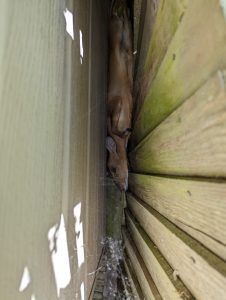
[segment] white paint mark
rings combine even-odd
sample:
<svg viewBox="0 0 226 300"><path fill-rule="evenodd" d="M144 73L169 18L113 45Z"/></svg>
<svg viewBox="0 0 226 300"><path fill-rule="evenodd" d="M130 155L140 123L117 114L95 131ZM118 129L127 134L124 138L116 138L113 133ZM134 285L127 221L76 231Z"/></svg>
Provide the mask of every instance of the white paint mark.
<svg viewBox="0 0 226 300"><path fill-rule="evenodd" d="M65 288L66 288L69 283L70 283L71 277L69 257L69 256L66 231L64 219L63 214L61 214L60 225L55 225L51 228L50 229L48 233L49 247L51 254L52 263L53 267L57 289L58 298L60 295L60 289Z"/></svg>
<svg viewBox="0 0 226 300"><path fill-rule="evenodd" d="M83 44L83 37L82 32L83 31L79 30L80 38L80 61L82 65L84 53Z"/></svg>
<svg viewBox="0 0 226 300"><path fill-rule="evenodd" d="M65 9L64 14L64 15L66 22L66 29L67 33L71 36L72 40L74 40L74 33L73 18L73 14L67 9Z"/></svg>
<svg viewBox="0 0 226 300"><path fill-rule="evenodd" d="M78 263L78 267L81 267L85 260L84 253L83 234L83 225L81 221L80 223L81 213L81 202L75 206L74 209L75 225L76 243L77 255Z"/></svg>
<svg viewBox="0 0 226 300"><path fill-rule="evenodd" d="M32 294L31 299L32 300L36 300L35 294Z"/></svg>
<svg viewBox="0 0 226 300"><path fill-rule="evenodd" d="M220 4L223 10L223 12L225 20L226 22L226 0L220 0Z"/></svg>
<svg viewBox="0 0 226 300"><path fill-rule="evenodd" d="M19 292L22 292L27 288L31 281L31 277L29 271L27 267L25 267L23 273L20 284L19 288Z"/></svg>
<svg viewBox="0 0 226 300"><path fill-rule="evenodd" d="M85 300L85 292L84 283L82 283L80 287L81 300Z"/></svg>

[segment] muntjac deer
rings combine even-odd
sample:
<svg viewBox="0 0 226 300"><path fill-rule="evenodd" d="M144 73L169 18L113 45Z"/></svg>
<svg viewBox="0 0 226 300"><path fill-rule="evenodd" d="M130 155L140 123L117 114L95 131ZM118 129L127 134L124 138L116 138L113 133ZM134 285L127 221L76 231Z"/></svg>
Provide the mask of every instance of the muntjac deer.
<svg viewBox="0 0 226 300"><path fill-rule="evenodd" d="M126 5L126 1L120 0L116 0L112 6L109 35L109 76L108 85L107 108L107 123L108 135L106 145L109 152L108 167L114 181L120 190L127 190L128 184L128 166L126 150L129 136L131 132L131 125L133 105L132 92L133 83L132 72L133 65L132 42L132 33L131 26L128 15L128 9Z"/></svg>

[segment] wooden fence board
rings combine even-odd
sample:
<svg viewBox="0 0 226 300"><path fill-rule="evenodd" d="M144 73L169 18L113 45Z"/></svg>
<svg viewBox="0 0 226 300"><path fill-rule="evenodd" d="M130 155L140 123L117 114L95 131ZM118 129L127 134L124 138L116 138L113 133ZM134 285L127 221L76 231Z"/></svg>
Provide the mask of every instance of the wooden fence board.
<svg viewBox="0 0 226 300"><path fill-rule="evenodd" d="M178 226L221 257L226 260L226 183L207 182L191 180L153 176L131 174L129 178L129 185L130 189L134 194Z"/></svg>
<svg viewBox="0 0 226 300"><path fill-rule="evenodd" d="M131 262L127 254L125 253L124 252L125 258L123 263L124 263L125 270L128 277L129 282L131 287L131 289L136 300L137 299L144 299L144 297L138 281L134 270L132 266Z"/></svg>
<svg viewBox="0 0 226 300"><path fill-rule="evenodd" d="M128 255L132 263L134 269L136 273L137 277L138 280L143 293L147 300L148 299L162 299L162 298L159 293L154 282L149 273L140 255L131 239L130 239L128 234L124 228L123 231L122 231L126 249Z"/></svg>
<svg viewBox="0 0 226 300"><path fill-rule="evenodd" d="M137 80L134 82L137 83L136 81L140 81L139 78L141 77L145 63L145 60L147 56L149 44L150 37L151 37L155 20L157 11L157 8L159 4L159 0L139 0L141 3L140 21L139 26L139 30L137 44L137 48L133 50L137 51L135 59L135 70L134 74ZM136 24L134 24L135 28L134 28L136 32Z"/></svg>
<svg viewBox="0 0 226 300"><path fill-rule="evenodd" d="M173 36L181 22L187 8L188 0L182 0L184 1L176 0L170 0L166 1L164 0L160 0L157 10L157 13L150 42L149 44L149 48L144 68L144 73L148 78L149 85L154 77L163 58L167 50L167 48Z"/></svg>
<svg viewBox="0 0 226 300"><path fill-rule="evenodd" d="M215 255L199 243L170 222L156 211L141 201L129 194L127 198L129 208L137 219L143 228L159 249L173 268L195 297L199 299L225 299L226 291L226 263L220 259Z"/></svg>
<svg viewBox="0 0 226 300"><path fill-rule="evenodd" d="M134 225L134 218L130 215L127 209L126 214L126 219L128 228L131 234L140 254L160 293L163 299L191 299L192 297L189 292L180 280L174 276L174 271L162 255L155 245L141 229L141 227L138 231L138 225Z"/></svg>
<svg viewBox="0 0 226 300"><path fill-rule="evenodd" d="M192 95L205 80L214 72L225 65L226 59L226 30L225 21L222 8L217 0L198 0L196 1L189 1L188 7L180 24L168 48L167 52L149 91L146 97L140 113L136 121L131 142L132 148L137 144L186 99Z"/></svg>
<svg viewBox="0 0 226 300"><path fill-rule="evenodd" d="M162 0L154 1L148 0L146 14L142 16L149 21L144 23L145 31L147 26L151 31L149 35L145 35L143 39L142 49L139 49L139 55L137 60L138 68L135 92L136 102L136 108L134 114L134 118L135 120L142 106L147 90L156 74L161 62L162 61L167 50L167 48L183 17L186 9L188 0L167 0L169 1Z"/></svg>
<svg viewBox="0 0 226 300"><path fill-rule="evenodd" d="M212 77L189 99L175 111L144 139L130 154L130 161L132 168L135 172L196 176L217 177L226 177L226 169L221 166L226 165L226 94L224 77L226 71L220 71Z"/></svg>

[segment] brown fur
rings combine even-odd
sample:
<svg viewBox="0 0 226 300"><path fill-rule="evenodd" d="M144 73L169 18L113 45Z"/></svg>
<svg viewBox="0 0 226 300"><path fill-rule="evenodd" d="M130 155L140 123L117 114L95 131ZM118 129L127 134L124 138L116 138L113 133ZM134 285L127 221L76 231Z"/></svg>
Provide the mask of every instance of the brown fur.
<svg viewBox="0 0 226 300"><path fill-rule="evenodd" d="M132 39L132 34L131 25L128 16L128 10L124 1L117 0L112 8L112 13L110 22L109 37L109 78L108 85L107 108L107 124L108 134L111 138L111 144L115 143L114 152L111 147L107 147L109 151L108 168L116 184L122 190L127 190L128 174L128 169L126 148L131 129L133 102L132 94L133 82L132 69L133 71Z"/></svg>

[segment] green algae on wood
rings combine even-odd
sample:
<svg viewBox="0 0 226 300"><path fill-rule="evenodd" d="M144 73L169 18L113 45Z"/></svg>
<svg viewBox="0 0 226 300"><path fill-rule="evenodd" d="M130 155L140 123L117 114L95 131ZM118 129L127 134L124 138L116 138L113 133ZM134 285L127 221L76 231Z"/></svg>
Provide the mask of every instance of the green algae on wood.
<svg viewBox="0 0 226 300"><path fill-rule="evenodd" d="M149 37L145 36L144 38L146 38L143 42L143 46L146 45L147 51L142 56L144 57L139 57L139 70L137 78L139 82L139 92L136 96L136 109L134 118L136 119L144 100L144 96L154 77L167 50L168 45L176 31L182 19L186 9L188 0L167 0L169 1L161 0L157 1L150 1L152 5L147 6L150 12L146 14L146 18L150 18L150 23L153 18L152 22L149 26L146 21L145 26L148 26L152 28L150 42ZM155 18L151 15L156 14Z"/></svg>
<svg viewBox="0 0 226 300"><path fill-rule="evenodd" d="M152 80L166 52L168 45L177 29L183 17L187 7L188 0L161 0L159 5L157 14L153 30L152 36L150 41L148 53L145 64L144 72L148 78L149 85Z"/></svg>
<svg viewBox="0 0 226 300"><path fill-rule="evenodd" d="M214 0L207 1L203 0L189 2L188 6L179 27L171 41L166 54L145 98L144 103L135 124L131 138L131 142L133 147L137 144L174 110L184 101L196 91L213 72L225 65L226 59L226 31L225 22L220 5Z"/></svg>
<svg viewBox="0 0 226 300"><path fill-rule="evenodd" d="M141 173L192 176L215 177L226 177L226 169L221 167L226 164L226 102L226 95L223 72L224 71L220 71L215 74L193 95L147 136L130 154L130 163L133 171Z"/></svg>

